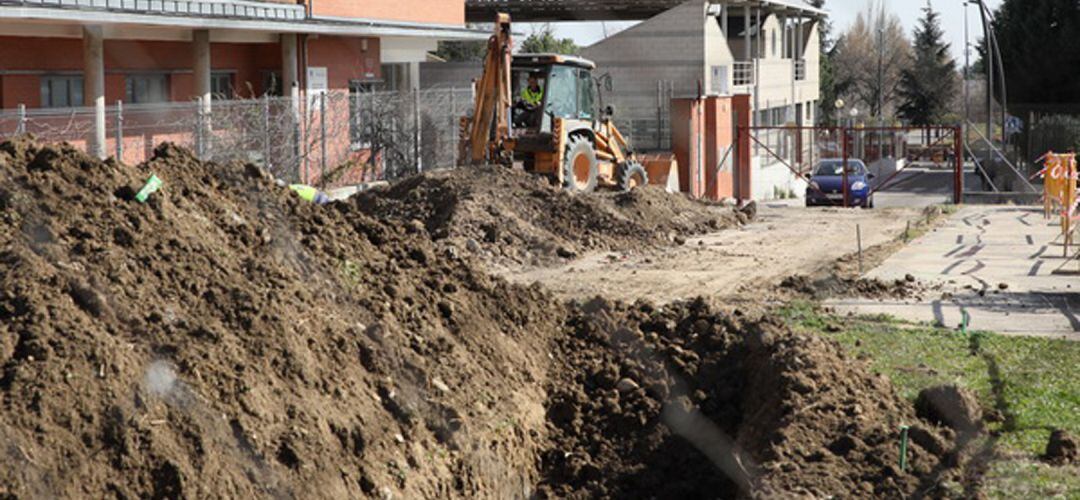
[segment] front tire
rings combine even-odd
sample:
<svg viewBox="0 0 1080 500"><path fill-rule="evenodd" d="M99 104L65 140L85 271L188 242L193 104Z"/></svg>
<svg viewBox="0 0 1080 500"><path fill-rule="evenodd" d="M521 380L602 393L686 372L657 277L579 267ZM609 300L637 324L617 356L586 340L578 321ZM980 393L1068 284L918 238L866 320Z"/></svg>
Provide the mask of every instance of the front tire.
<svg viewBox="0 0 1080 500"><path fill-rule="evenodd" d="M647 171L641 163L635 160L630 160L623 163L618 167L616 177L619 189L623 191L630 191L638 187L648 185L649 181Z"/></svg>
<svg viewBox="0 0 1080 500"><path fill-rule="evenodd" d="M567 145L563 163L563 185L568 191L585 192L590 192L596 189L599 174L598 169L598 161L593 144L584 136L575 136L570 138L569 144Z"/></svg>

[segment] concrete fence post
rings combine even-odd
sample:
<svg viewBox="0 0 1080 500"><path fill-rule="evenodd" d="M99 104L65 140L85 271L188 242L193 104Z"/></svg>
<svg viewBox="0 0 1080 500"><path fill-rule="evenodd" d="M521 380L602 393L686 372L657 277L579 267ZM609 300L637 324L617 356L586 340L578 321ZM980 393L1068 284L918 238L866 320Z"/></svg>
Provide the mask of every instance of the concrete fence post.
<svg viewBox="0 0 1080 500"><path fill-rule="evenodd" d="M320 111L320 178L325 174L328 162L327 159L328 150L327 143L327 126L326 122L327 98L328 92L325 91L320 93L320 102L319 100Z"/></svg>
<svg viewBox="0 0 1080 500"><path fill-rule="evenodd" d="M272 167L271 139L270 120L270 102L268 93L263 95L262 102L263 138L263 166L269 171Z"/></svg>
<svg viewBox="0 0 1080 500"><path fill-rule="evenodd" d="M290 123L292 135L292 147L293 159L290 163L296 170L295 177L290 177L290 181L297 178L302 179L302 174L304 167L304 150L301 117L301 110L300 91L297 83L293 82L290 92Z"/></svg>
<svg viewBox="0 0 1080 500"><path fill-rule="evenodd" d="M197 100L196 112L195 135L196 154L200 160L205 160L204 128L204 119L202 97L198 97Z"/></svg>
<svg viewBox="0 0 1080 500"><path fill-rule="evenodd" d="M18 122L16 130L16 135L22 135L27 133L27 110L25 104L18 104Z"/></svg>
<svg viewBox="0 0 1080 500"><path fill-rule="evenodd" d="M118 100L116 103L115 134L115 152L117 162L122 162L124 149L123 140L123 120L124 122L122 100Z"/></svg>
<svg viewBox="0 0 1080 500"><path fill-rule="evenodd" d="M417 172L419 173L423 171L422 159L420 154L421 144L421 130L420 107L420 95L419 90L414 89L412 92L413 94L413 105L414 137L414 163L416 164Z"/></svg>
<svg viewBox="0 0 1080 500"><path fill-rule="evenodd" d="M456 94L456 88L451 88L449 91L450 102L449 125L451 148L451 163L457 163L453 160L456 156L458 136L457 128Z"/></svg>

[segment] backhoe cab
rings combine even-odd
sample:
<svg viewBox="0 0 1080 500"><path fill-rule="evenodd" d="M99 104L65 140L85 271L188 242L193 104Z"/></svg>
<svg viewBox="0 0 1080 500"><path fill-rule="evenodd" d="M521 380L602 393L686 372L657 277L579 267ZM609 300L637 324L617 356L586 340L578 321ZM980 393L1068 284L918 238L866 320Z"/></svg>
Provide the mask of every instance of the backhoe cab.
<svg viewBox="0 0 1080 500"><path fill-rule="evenodd" d="M506 141L515 161L520 161L527 171L548 176L567 189L578 191L591 191L600 186L628 190L648 182L644 167L634 159L625 140L611 121L610 110L598 110L598 87L592 75L595 64L579 57L551 54L522 54L513 57L511 76L513 101L511 137ZM542 96L538 104L535 99L538 90Z"/></svg>
<svg viewBox="0 0 1080 500"><path fill-rule="evenodd" d="M462 162L475 164L485 162L520 163L526 171L546 176L571 191L591 191L600 186L627 190L649 183L646 170L629 149L627 142L611 121L612 109L599 110L598 85L592 74L595 63L578 57L554 54L521 54L510 57L509 16L500 15L489 48L482 79L478 82L474 115L462 120Z"/></svg>

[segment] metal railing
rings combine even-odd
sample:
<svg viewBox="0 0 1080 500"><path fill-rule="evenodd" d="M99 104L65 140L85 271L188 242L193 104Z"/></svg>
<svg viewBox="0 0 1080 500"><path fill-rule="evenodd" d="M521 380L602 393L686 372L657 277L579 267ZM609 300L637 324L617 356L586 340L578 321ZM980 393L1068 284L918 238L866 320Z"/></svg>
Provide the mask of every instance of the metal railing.
<svg viewBox="0 0 1080 500"><path fill-rule="evenodd" d="M733 86L749 86L754 84L754 62L750 61L736 61L733 66Z"/></svg>
<svg viewBox="0 0 1080 500"><path fill-rule="evenodd" d="M316 94L213 101L209 113L197 102L130 104L119 102L106 108L104 152L130 165L148 160L157 144L168 141L193 150L201 159L218 162L241 161L260 165L281 179L329 187L402 177L425 169L451 167L455 165L460 117L471 111L472 89L441 89L403 92L363 92L333 91ZM29 109L22 106L14 110L0 110L0 141L26 134L46 143L66 142L88 151L94 151L95 113L93 108Z"/></svg>

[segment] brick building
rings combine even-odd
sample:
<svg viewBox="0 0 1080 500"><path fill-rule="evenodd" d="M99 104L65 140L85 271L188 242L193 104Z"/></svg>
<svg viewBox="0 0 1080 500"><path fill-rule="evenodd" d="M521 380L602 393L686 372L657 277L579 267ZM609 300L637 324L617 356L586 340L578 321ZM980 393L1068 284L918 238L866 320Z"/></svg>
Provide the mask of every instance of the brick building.
<svg viewBox="0 0 1080 500"><path fill-rule="evenodd" d="M613 87L606 97L618 110L617 120L621 121L641 148L666 148L665 140L673 124L663 123L669 113L668 104L671 97L748 95L751 110L748 122L756 126L810 126L814 124L820 93L820 47L819 24L828 14L799 1L787 0L688 0L682 4L582 50L581 56L596 62L600 71L611 76ZM752 198L769 199L780 193L801 193L805 188L803 179L795 175L774 156L754 146ZM789 156L799 143L791 132L758 132L757 137L782 156Z"/></svg>
<svg viewBox="0 0 1080 500"><path fill-rule="evenodd" d="M216 99L288 94L294 86L302 91L408 90L419 86L419 64L440 40L486 39L487 34L464 28L464 0L0 0L0 110L24 106L30 109L87 106L97 109L96 153L105 154L105 107L120 102L130 105L176 101L187 102L200 98L208 110ZM88 147L93 147L95 136L90 137Z"/></svg>

